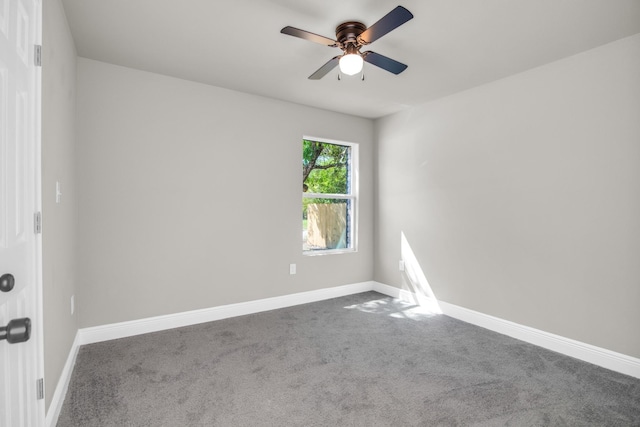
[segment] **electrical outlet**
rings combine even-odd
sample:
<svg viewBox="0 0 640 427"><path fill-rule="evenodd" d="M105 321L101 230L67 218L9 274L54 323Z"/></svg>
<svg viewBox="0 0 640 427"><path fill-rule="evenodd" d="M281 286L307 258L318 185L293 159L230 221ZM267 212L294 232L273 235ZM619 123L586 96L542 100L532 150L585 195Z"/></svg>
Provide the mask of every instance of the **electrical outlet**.
<svg viewBox="0 0 640 427"><path fill-rule="evenodd" d="M404 260L400 260L399 263L399 271L405 271L405 262Z"/></svg>
<svg viewBox="0 0 640 427"><path fill-rule="evenodd" d="M70 301L71 315L73 315L75 310L75 297L76 296L72 295Z"/></svg>
<svg viewBox="0 0 640 427"><path fill-rule="evenodd" d="M295 275L296 273L296 264L290 264L290 275Z"/></svg>

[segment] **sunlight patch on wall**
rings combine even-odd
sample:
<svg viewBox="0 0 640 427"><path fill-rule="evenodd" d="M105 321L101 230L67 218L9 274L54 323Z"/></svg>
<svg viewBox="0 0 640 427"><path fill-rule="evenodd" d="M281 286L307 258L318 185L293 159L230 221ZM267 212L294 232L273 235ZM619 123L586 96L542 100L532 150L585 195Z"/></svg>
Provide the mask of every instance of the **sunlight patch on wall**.
<svg viewBox="0 0 640 427"><path fill-rule="evenodd" d="M418 304L435 314L441 314L442 312L437 299L404 233L405 232L401 232L401 260L404 261L404 270L402 273L402 277L405 288L408 292L402 294L403 299L409 298L411 302Z"/></svg>

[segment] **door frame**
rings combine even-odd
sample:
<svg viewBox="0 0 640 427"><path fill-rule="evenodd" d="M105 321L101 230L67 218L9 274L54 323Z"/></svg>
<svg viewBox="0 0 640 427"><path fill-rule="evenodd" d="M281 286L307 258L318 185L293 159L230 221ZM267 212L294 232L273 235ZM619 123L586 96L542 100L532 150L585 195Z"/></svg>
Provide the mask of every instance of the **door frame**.
<svg viewBox="0 0 640 427"><path fill-rule="evenodd" d="M46 389L44 365L44 343L43 268L42 245L42 230L35 234L35 260L34 264L35 270L35 307L36 311L33 323L33 338L36 342L35 368L37 377L42 383L42 399L36 399L34 413L38 424L44 426L46 418ZM42 128L41 124L42 112L42 59L40 65L36 67L34 111L34 157L34 203L35 213L42 215L42 163L41 154ZM35 44L42 47L43 21L43 0L35 0L36 14Z"/></svg>

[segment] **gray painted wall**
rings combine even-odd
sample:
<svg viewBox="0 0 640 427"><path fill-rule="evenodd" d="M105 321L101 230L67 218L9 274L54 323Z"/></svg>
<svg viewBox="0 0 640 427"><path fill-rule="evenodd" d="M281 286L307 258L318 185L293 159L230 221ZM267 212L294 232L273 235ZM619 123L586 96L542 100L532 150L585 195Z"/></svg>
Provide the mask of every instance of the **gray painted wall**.
<svg viewBox="0 0 640 427"><path fill-rule="evenodd" d="M77 203L75 140L76 56L75 46L69 30L60 0L43 1L43 56L42 79L42 135L41 144L42 178L41 176L43 228L42 242L43 270L44 349L45 363L46 405L47 409L67 358L77 330L77 314L71 315L69 298L76 293L77 279L77 260L76 253L78 212ZM59 205L55 200L56 181L61 182L63 196Z"/></svg>
<svg viewBox="0 0 640 427"><path fill-rule="evenodd" d="M377 176L375 280L403 288L411 288L410 282L397 271L403 232L437 299L636 357L640 357L640 283L640 191L640 34L517 75L406 111L377 121Z"/></svg>
<svg viewBox="0 0 640 427"><path fill-rule="evenodd" d="M79 58L77 132L80 200L79 265L81 287L79 302L81 328L264 298L371 280L373 276L373 121L367 120ZM301 162L303 134L360 143L360 171L359 252L351 254L309 257L301 254ZM289 263L297 263L298 275L289 276Z"/></svg>
<svg viewBox="0 0 640 427"><path fill-rule="evenodd" d="M59 0L44 3L43 130L43 236L46 396L47 408L79 325L86 327L375 279L399 287L412 288L397 266L403 232L438 299L637 357L640 345L635 326L640 323L639 304L640 204L639 183L640 138L640 35L376 121L376 134L371 121L82 59L78 59L78 109L76 118L76 54ZM359 253L335 256L305 257L300 252L300 141L303 134L361 143L361 184ZM63 204L54 204L55 180L63 182ZM75 293L78 315L69 314L69 298ZM287 264L296 262L299 274L290 277Z"/></svg>

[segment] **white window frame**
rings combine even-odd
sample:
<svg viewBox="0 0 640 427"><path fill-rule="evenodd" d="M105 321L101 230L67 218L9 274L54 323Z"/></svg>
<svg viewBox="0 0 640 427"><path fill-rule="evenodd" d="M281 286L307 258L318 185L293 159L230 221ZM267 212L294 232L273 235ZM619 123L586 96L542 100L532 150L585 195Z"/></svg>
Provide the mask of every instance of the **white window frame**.
<svg viewBox="0 0 640 427"><path fill-rule="evenodd" d="M303 255L310 256L317 256L338 254L351 253L357 252L358 244L359 191L359 144L354 142L350 142L330 139L304 135L302 140L307 140L336 145L347 146L351 148L350 171L350 194L339 194L309 193L302 191L303 198L318 198L333 199L350 200L351 209L349 215L350 222L349 227L350 232L349 241L352 243L350 248L315 250L303 250Z"/></svg>

